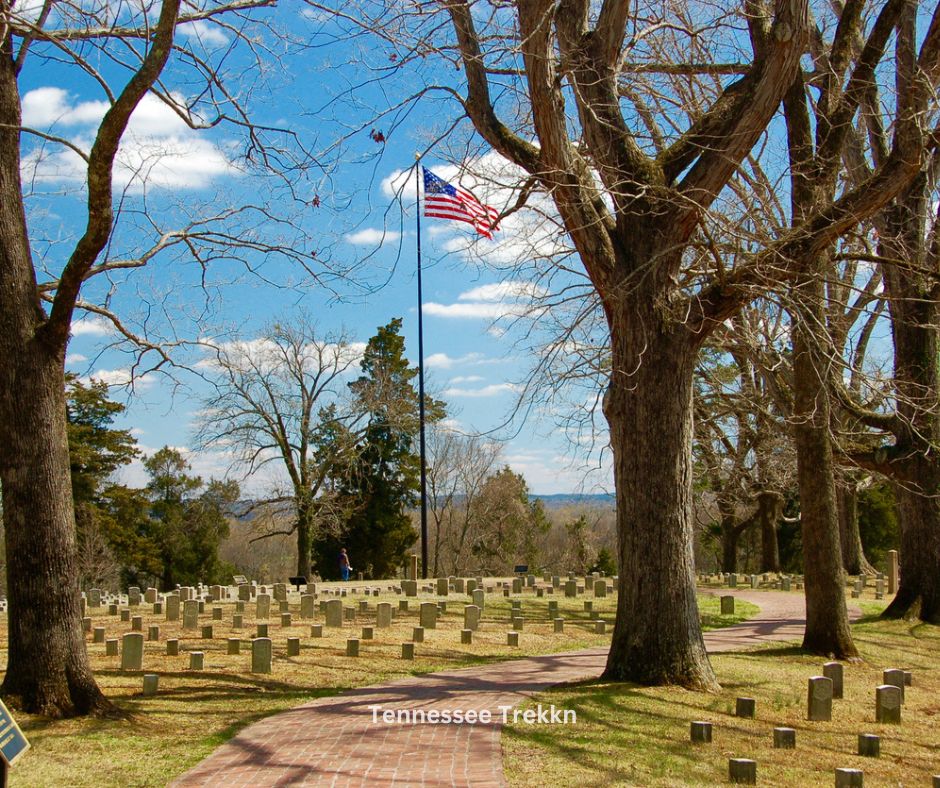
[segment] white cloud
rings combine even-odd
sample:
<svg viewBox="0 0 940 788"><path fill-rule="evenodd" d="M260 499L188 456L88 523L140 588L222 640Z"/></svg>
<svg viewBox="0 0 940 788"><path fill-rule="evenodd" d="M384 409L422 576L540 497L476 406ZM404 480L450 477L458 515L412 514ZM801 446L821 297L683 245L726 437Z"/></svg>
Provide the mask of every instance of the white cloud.
<svg viewBox="0 0 940 788"><path fill-rule="evenodd" d="M372 246L377 246L398 240L401 236L401 233L375 228L365 228L365 229L346 235L345 240L353 245Z"/></svg>
<svg viewBox="0 0 940 788"><path fill-rule="evenodd" d="M147 93L135 109L115 162L114 183L116 188L140 189L145 185L167 188L194 189L205 187L215 178L238 175L240 171L219 145L189 127L180 114L155 95ZM60 127L76 128L69 140L80 149L90 150L97 127L109 104L99 101L77 102L63 89L52 87L41 87L29 92L23 98L24 124L62 134ZM22 169L24 180L83 183L87 178L86 165L79 155L69 148L52 149L45 145L34 148L23 157ZM171 94L171 100L185 113L186 101L181 94Z"/></svg>
<svg viewBox="0 0 940 788"><path fill-rule="evenodd" d="M78 353L71 353L66 356L65 361L65 365L79 364L88 360L88 357L82 354Z"/></svg>
<svg viewBox="0 0 940 788"><path fill-rule="evenodd" d="M26 93L22 100L22 122L25 127L45 128L57 124L72 126L96 123L102 119L109 106L105 101L90 101L71 104L66 90L56 87L41 87Z"/></svg>
<svg viewBox="0 0 940 788"><path fill-rule="evenodd" d="M195 367L203 369L214 369L218 367L220 358L228 366L235 369L254 370L262 372L273 372L283 366L284 354L282 346L268 339L261 338L249 340L238 340L220 343L215 346L215 350L208 350L205 357L196 362ZM359 342L348 342L343 344L323 343L318 345L310 344L304 347L301 353L300 361L305 371L316 372L321 368L326 369L336 366L340 371L353 372L357 371L355 365L361 360L367 343Z"/></svg>
<svg viewBox="0 0 940 788"><path fill-rule="evenodd" d="M463 383L469 383L480 382L484 380L483 376L473 375L467 376L459 376L453 377L450 381L451 386Z"/></svg>
<svg viewBox="0 0 940 788"><path fill-rule="evenodd" d="M177 27L177 32L185 37L195 39L201 42L205 47L221 47L228 43L228 37L219 26L212 24L206 20L198 20L186 23Z"/></svg>
<svg viewBox="0 0 940 788"><path fill-rule="evenodd" d="M472 352L460 357L451 357L444 353L436 353L426 357L425 362L426 367L442 369L449 369L456 365L465 364L477 364L482 363L486 360L482 353Z"/></svg>
<svg viewBox="0 0 940 788"><path fill-rule="evenodd" d="M512 309L508 309L506 305L493 303L465 303L443 304L432 302L428 302L423 305L424 314L444 318L467 319L495 319L512 313Z"/></svg>
<svg viewBox="0 0 940 788"><path fill-rule="evenodd" d="M444 391L444 395L452 397L480 398L494 397L501 394L516 391L517 387L509 383L500 383L498 384L493 384L477 389L470 389L455 387L448 388Z"/></svg>
<svg viewBox="0 0 940 788"><path fill-rule="evenodd" d="M73 337L80 336L103 336L112 332L113 326L109 321L99 317L84 317L71 323L71 333Z"/></svg>
<svg viewBox="0 0 940 788"><path fill-rule="evenodd" d="M529 299L546 295L548 291L532 283L516 281L505 281L482 285L458 295L458 301L485 302L502 302L524 298Z"/></svg>
<svg viewBox="0 0 940 788"><path fill-rule="evenodd" d="M495 283L485 284L459 294L456 303L444 304L429 302L424 304L425 313L436 317L458 319L483 319L496 320L502 317L516 317L533 313L532 302L547 295L547 290L530 282L506 281Z"/></svg>
<svg viewBox="0 0 940 788"><path fill-rule="evenodd" d="M136 376L133 370L129 368L118 368L98 370L81 379L86 383L90 380L101 382L112 388L133 387L139 389L151 386L154 382L152 377L145 374Z"/></svg>

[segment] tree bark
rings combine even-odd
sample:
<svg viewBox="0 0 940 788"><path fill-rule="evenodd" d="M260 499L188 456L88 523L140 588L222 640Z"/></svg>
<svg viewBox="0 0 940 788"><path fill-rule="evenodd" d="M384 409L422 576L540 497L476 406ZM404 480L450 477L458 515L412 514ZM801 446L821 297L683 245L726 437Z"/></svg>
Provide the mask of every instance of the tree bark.
<svg viewBox="0 0 940 788"><path fill-rule="evenodd" d="M830 430L830 400L825 378L826 360L816 333L823 324L823 283L820 277L811 275L794 289L793 342L794 439L797 453L807 617L803 646L806 650L843 659L857 656L850 629L844 592L845 580L835 496L834 464Z"/></svg>
<svg viewBox="0 0 940 788"><path fill-rule="evenodd" d="M623 310L622 324L613 335L613 375L603 403L613 447L620 558L618 612L604 677L650 685L671 683L709 689L718 687L706 653L697 608L694 571L692 499L692 386L695 352L681 328L670 334L663 331L648 343L644 332L657 325L649 307L641 318L638 310Z"/></svg>
<svg viewBox="0 0 940 788"><path fill-rule="evenodd" d="M311 562L313 519L314 514L313 509L309 501L301 500L297 502L297 575L306 577L310 574Z"/></svg>
<svg viewBox="0 0 940 788"><path fill-rule="evenodd" d="M51 357L32 343L19 352L6 341L0 341L6 362L0 376L0 417L3 454L1 472L7 556L18 556L7 565L7 591L10 609L8 670L0 690L28 711L54 717L105 710L110 706L95 683L88 662L81 619L73 504L69 481L62 358Z"/></svg>
<svg viewBox="0 0 940 788"><path fill-rule="evenodd" d="M757 516L761 533L761 572L781 572L777 532L777 526L782 515L784 504L783 496L779 493L774 491L762 491L758 496L758 509Z"/></svg>
<svg viewBox="0 0 940 788"><path fill-rule="evenodd" d="M895 447L891 451L890 470L895 482L901 535L900 556L900 584L897 594L883 614L887 617L918 616L921 620L940 624L940 459L937 452L940 445L940 291L935 278L940 267L940 237L935 226L929 235L925 224L933 203L926 173L922 172L885 214L881 235L882 251L908 264L904 265L885 265L883 271L894 346L894 376L896 391Z"/></svg>
<svg viewBox="0 0 940 788"><path fill-rule="evenodd" d="M883 613L884 617L895 618L914 616L925 622L940 624L940 540L940 503L936 492L940 487L936 464L927 457L922 456L908 462L908 472L923 481L933 478L933 495L925 494L908 483L895 484L901 530L901 542L899 554L900 583L895 597Z"/></svg>
<svg viewBox="0 0 940 788"><path fill-rule="evenodd" d="M721 571L727 573L737 573L738 546L740 535L748 528L749 522L740 523L735 516L736 501L723 490L719 487L717 504L720 515L721 553Z"/></svg>
<svg viewBox="0 0 940 788"><path fill-rule="evenodd" d="M64 344L43 341L36 332L45 317L36 298L36 283L28 240L19 173L19 100L10 38L0 43L0 114L6 121L0 132L0 473L5 531L9 609L9 648L7 671L0 692L13 698L26 711L57 717L111 709L96 683L89 667L81 621L75 527L67 437L64 380Z"/></svg>
<svg viewBox="0 0 940 788"><path fill-rule="evenodd" d="M729 522L723 520L721 528L722 558L721 571L725 573L737 573L737 559L738 543L740 532L736 528L733 520Z"/></svg>
<svg viewBox="0 0 940 788"><path fill-rule="evenodd" d="M844 569L850 575L859 575L863 574L874 575L875 571L865 556L861 540L858 521L857 498L857 491L854 482L850 479L836 484L841 549Z"/></svg>

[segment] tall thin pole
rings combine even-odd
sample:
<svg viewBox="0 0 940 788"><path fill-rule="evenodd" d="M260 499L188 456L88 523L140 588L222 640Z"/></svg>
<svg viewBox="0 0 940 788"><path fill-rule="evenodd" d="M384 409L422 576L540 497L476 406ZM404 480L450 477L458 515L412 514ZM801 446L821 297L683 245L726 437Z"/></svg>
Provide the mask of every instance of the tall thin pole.
<svg viewBox="0 0 940 788"><path fill-rule="evenodd" d="M417 277L418 323L419 383L420 464L421 502L421 551L422 565L421 570L422 578L428 579L428 537L427 514L426 475L425 409L424 368L423 316L421 234L420 173L420 163L416 162L415 168L416 194L417 250Z"/></svg>

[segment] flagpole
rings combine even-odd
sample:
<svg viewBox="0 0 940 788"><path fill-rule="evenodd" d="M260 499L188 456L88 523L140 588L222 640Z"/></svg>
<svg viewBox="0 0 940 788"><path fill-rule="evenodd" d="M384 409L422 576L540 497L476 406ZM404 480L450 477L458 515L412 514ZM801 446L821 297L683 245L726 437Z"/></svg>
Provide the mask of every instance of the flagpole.
<svg viewBox="0 0 940 788"><path fill-rule="evenodd" d="M428 537L427 514L426 473L425 406L424 371L423 313L422 278L421 221L420 184L420 156L416 155L415 173L416 191L417 255L418 338L419 370L420 480L421 488L421 539L422 579L428 579Z"/></svg>

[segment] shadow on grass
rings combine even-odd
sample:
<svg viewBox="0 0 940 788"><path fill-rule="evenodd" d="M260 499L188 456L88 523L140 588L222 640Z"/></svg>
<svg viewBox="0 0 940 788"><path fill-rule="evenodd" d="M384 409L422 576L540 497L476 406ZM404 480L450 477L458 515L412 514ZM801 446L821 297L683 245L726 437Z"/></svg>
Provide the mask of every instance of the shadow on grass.
<svg viewBox="0 0 940 788"><path fill-rule="evenodd" d="M760 658L767 657L810 657L817 656L799 646L786 645L784 646L776 646L740 649L736 650L730 650L721 652L721 656L743 656Z"/></svg>
<svg viewBox="0 0 940 788"><path fill-rule="evenodd" d="M566 729L561 736L556 726L511 725L504 729L504 735L526 747L531 746L588 771L590 776L579 775L579 779L590 785L623 784L628 775L629 754L638 747L655 749L659 756L649 763L656 763L656 777L665 777L686 770L700 761L700 755L685 739L662 735L666 731L685 730L690 718L702 718L703 704L707 715L727 715L727 700L704 693L673 695L667 700L647 694L647 687L630 683L613 683L594 680L568 683L554 688L540 697L544 704L561 698L565 709L573 709L577 715L577 723L587 727Z"/></svg>

